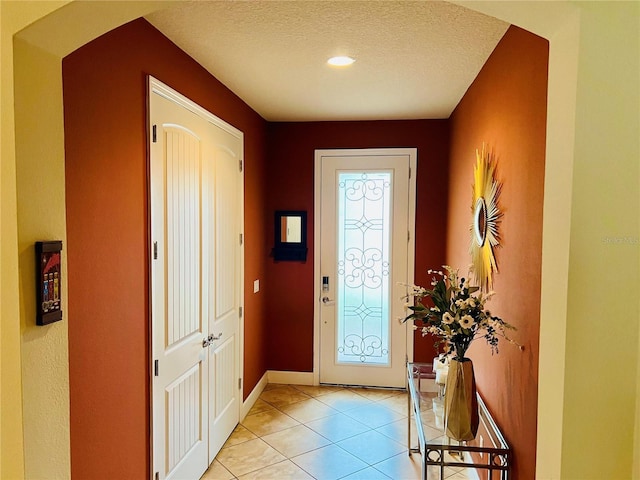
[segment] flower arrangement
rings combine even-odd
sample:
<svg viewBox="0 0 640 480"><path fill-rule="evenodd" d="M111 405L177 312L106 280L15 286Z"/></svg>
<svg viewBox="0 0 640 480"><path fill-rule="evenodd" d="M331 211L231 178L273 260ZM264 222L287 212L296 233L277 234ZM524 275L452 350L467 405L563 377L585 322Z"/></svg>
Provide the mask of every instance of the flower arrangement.
<svg viewBox="0 0 640 480"><path fill-rule="evenodd" d="M458 271L448 266L443 266L444 271L427 270L432 275L431 290L415 285L408 285L407 302L413 297L413 304L407 303L407 308L413 312L402 321L420 320L422 324L422 335L432 334L438 337L437 346L446 342L446 355L455 354L455 359L462 360L472 341L478 338L485 338L493 353L498 353L498 339L502 337L522 349L522 347L506 336L505 330L516 329L500 318L491 314L485 307L485 303L493 296L495 292L483 293L478 286L470 286L468 280L458 276ZM421 301L426 298L431 299L433 306L425 306Z"/></svg>

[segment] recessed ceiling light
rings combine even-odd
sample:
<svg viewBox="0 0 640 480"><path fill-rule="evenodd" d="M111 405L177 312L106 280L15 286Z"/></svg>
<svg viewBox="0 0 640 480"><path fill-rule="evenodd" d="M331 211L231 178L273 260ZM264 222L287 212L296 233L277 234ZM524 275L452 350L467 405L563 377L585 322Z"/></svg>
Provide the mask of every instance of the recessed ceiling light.
<svg viewBox="0 0 640 480"><path fill-rule="evenodd" d="M348 66L354 63L355 59L351 57L347 56L334 56L336 57L331 57L327 62L329 65L334 66L342 67L344 66Z"/></svg>

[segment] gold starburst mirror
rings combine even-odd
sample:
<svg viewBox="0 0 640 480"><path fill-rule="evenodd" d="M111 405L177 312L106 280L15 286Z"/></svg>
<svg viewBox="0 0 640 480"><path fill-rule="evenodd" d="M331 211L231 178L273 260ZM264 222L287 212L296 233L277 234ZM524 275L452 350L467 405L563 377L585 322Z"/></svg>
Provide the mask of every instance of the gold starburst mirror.
<svg viewBox="0 0 640 480"><path fill-rule="evenodd" d="M501 186L495 178L495 163L484 144L481 151L476 150L476 164L474 170L474 179L472 205L473 222L470 229L471 235L470 253L472 258L473 273L477 284L486 292L492 287L494 274L498 271L494 250L499 244L499 237L498 226L502 213L499 209L497 204Z"/></svg>

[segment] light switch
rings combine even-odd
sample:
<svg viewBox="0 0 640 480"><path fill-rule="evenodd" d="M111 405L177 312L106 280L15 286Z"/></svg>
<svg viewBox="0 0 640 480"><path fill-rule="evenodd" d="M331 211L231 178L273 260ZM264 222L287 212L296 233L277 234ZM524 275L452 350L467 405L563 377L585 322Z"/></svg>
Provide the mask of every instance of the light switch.
<svg viewBox="0 0 640 480"><path fill-rule="evenodd" d="M259 279L255 279L257 280L254 280L253 291L254 293L258 293L260 289L260 286Z"/></svg>

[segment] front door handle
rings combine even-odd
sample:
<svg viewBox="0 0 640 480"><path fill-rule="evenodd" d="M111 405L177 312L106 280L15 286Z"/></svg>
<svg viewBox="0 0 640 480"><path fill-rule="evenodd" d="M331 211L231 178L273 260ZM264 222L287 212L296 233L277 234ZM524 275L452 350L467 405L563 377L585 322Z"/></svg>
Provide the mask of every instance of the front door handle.
<svg viewBox="0 0 640 480"><path fill-rule="evenodd" d="M332 305L336 302L325 295L322 299L323 304L328 305Z"/></svg>

